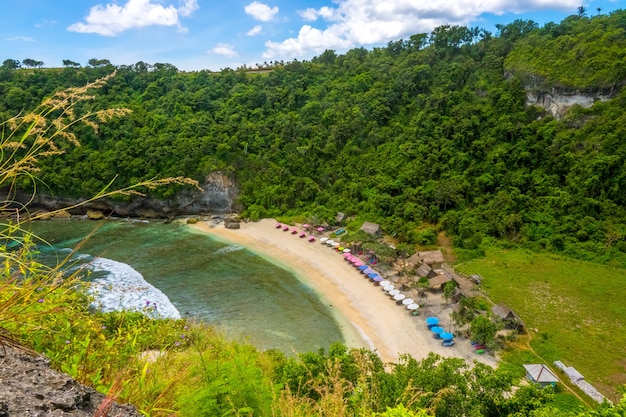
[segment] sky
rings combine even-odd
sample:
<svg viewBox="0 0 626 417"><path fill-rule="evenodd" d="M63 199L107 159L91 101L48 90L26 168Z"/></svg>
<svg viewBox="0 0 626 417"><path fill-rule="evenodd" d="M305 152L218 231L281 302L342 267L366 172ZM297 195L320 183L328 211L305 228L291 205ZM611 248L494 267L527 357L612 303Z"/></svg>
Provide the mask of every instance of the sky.
<svg viewBox="0 0 626 417"><path fill-rule="evenodd" d="M10 0L0 0L0 63L6 59L24 60L28 58L43 62L45 67L61 67L66 59L85 65L92 58L109 60L113 65L131 65L141 61L149 64L168 63L183 71L235 69L244 65L251 67L267 62L311 59L328 49L341 53L356 47L370 48L384 46L390 41L405 39L416 33L430 33L436 26L453 25L483 28L497 35L496 24L507 24L517 19L532 19L541 26L548 22L560 22L563 18L577 13L580 6L584 6L589 16L624 8L626 0L308 0Z"/></svg>

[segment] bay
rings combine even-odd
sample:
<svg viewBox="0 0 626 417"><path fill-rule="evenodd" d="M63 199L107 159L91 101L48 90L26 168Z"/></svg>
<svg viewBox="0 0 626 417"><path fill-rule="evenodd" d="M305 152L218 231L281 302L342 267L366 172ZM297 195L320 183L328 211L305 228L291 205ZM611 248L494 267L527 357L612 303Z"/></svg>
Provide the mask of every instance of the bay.
<svg viewBox="0 0 626 417"><path fill-rule="evenodd" d="M331 311L311 288L301 281L296 274L239 246L217 241L182 224L117 220L98 221L76 220L35 221L32 230L51 245L43 252L61 257L87 236L92 235L79 247L80 261L98 265L91 279L106 279L106 285L100 287L100 291L118 288L124 282L131 282L131 286L142 287L136 283L137 279L148 283L138 297L146 298L154 295L153 299L137 300L141 303L155 303L158 293L162 293L182 317L203 321L222 330L228 337L248 342L262 349L278 349L288 354L327 348L332 342L343 341L342 332ZM127 295L133 292L121 286L118 294ZM119 298L122 304L130 301ZM161 300L157 308L163 308Z"/></svg>

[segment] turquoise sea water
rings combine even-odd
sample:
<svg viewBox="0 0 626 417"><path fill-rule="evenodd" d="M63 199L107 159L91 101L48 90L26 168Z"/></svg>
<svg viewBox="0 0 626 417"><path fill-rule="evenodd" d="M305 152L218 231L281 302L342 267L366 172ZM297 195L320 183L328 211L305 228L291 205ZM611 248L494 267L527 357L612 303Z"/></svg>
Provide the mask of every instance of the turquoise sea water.
<svg viewBox="0 0 626 417"><path fill-rule="evenodd" d="M311 351L322 347L326 348L335 341L343 341L341 329L333 317L330 308L321 301L313 290L298 279L296 275L256 255L242 247L217 241L206 235L179 224L114 221L59 220L36 222L32 230L50 243L55 251L43 251L48 258L53 253L60 257L96 228L93 234L80 249L80 262L92 262L94 272L91 279L100 282L98 299L104 309L141 307L148 302L158 304L157 309L166 316L193 317L220 328L231 338L248 341L262 349L277 348L287 353Z"/></svg>

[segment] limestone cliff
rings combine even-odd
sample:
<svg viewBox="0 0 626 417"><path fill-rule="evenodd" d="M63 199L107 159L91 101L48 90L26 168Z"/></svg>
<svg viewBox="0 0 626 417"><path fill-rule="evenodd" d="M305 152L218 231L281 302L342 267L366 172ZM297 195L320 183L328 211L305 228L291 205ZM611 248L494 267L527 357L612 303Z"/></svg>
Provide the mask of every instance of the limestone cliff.
<svg viewBox="0 0 626 417"><path fill-rule="evenodd" d="M169 218L180 215L215 214L222 214L236 212L241 209L236 202L239 192L235 183L227 176L218 171L207 176L200 186L202 190L192 189L185 189L172 198L167 200L154 198L149 196L134 196L128 201L122 201L104 198L99 200L83 204L76 208L68 210L72 215L85 215L89 210L102 212L106 216L156 218ZM28 203L29 210L33 212L39 210L52 211L74 206L85 201L84 199L76 198L57 197L40 191L33 197L31 193L20 192L10 199L24 204Z"/></svg>

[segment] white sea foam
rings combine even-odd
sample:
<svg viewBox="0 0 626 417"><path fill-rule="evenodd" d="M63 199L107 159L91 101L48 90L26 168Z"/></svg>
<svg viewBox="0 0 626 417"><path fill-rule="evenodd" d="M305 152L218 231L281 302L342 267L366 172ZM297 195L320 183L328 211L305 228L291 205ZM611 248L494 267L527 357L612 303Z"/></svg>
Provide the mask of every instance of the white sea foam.
<svg viewBox="0 0 626 417"><path fill-rule="evenodd" d="M230 245L232 246L228 246L221 248L214 252L215 255L219 255L242 250L245 248L243 246L235 245Z"/></svg>
<svg viewBox="0 0 626 417"><path fill-rule="evenodd" d="M161 318L172 318L177 319L181 317L179 312L166 295L145 280L141 274L129 265L124 263L105 258L97 257L92 260L86 266L89 270L106 272L106 276L93 279L90 291L95 295L97 307L104 312L123 310L129 310L140 311L152 317Z"/></svg>

